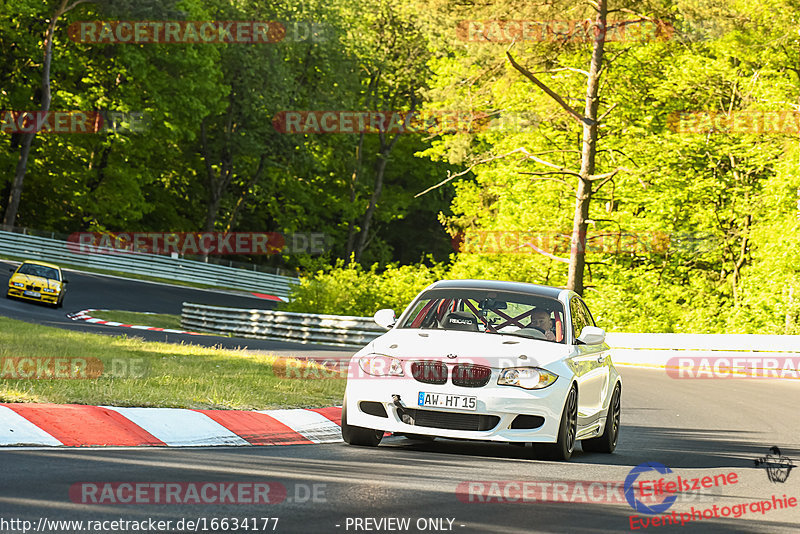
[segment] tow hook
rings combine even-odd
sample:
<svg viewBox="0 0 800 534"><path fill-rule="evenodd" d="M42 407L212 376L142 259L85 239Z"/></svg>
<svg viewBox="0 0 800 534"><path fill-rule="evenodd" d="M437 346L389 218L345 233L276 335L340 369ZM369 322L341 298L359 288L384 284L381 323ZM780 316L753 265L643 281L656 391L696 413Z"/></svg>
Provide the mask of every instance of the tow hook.
<svg viewBox="0 0 800 534"><path fill-rule="evenodd" d="M398 415L403 423L411 425L415 424L413 417L407 413L405 408L402 403L400 395L394 394L392 396L393 401L393 405L395 406Z"/></svg>

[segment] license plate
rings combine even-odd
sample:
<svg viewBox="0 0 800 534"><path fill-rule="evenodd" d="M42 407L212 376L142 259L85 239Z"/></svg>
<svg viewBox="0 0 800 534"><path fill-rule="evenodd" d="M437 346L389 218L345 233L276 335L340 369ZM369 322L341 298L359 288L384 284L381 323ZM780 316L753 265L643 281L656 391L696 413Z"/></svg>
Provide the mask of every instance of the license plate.
<svg viewBox="0 0 800 534"><path fill-rule="evenodd" d="M435 393L419 392L418 401L418 406L423 407L452 408L474 411L477 410L477 397L471 396L447 394Z"/></svg>
<svg viewBox="0 0 800 534"><path fill-rule="evenodd" d="M34 297L38 298L41 297L41 293L39 292L31 291L27 290L23 292L24 296Z"/></svg>

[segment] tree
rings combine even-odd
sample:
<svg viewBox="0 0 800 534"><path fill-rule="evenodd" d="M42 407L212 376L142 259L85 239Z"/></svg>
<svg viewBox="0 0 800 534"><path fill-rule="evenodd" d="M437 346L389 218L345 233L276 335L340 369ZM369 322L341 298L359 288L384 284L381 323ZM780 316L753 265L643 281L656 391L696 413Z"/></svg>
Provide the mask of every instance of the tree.
<svg viewBox="0 0 800 534"><path fill-rule="evenodd" d="M75 0L71 3L67 0L62 0L52 15L44 36L44 49L41 84L41 111L43 115L49 111L52 98L51 93L51 84L50 75L53 52L53 41L58 21L63 15L76 7L90 0ZM3 221L3 227L10 229L14 226L21 198L31 145L36 135L35 128L33 132L23 133L19 159L15 172Z"/></svg>
<svg viewBox="0 0 800 534"><path fill-rule="evenodd" d="M429 56L425 36L415 22L415 13L399 1L387 2L372 2L351 12L350 16L358 35L350 50L357 58L363 75L361 96L359 104L366 107L368 111L403 111L412 113L418 109L427 77L427 60ZM372 177L372 183L368 188L366 208L356 207L348 223L348 233L345 257L353 255L356 261L360 261L373 236L371 232L376 211L383 193L386 171L392 152L403 132L379 131L377 135L377 143L365 142L363 133L358 135L355 150L355 160L350 182L350 198L354 205L359 205L359 186L366 169L372 170L365 178ZM375 105L378 109L368 109Z"/></svg>

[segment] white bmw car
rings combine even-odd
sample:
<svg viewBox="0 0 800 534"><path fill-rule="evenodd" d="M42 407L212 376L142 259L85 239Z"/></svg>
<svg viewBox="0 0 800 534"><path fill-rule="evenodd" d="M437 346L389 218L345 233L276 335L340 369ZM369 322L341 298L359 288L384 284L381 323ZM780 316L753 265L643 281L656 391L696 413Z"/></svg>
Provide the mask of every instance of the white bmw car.
<svg viewBox="0 0 800 534"><path fill-rule="evenodd" d="M604 330L597 327L588 308L577 293L564 289L524 283L474 280L455 280L435 282L420 293L397 320L392 310L381 310L374 315L377 323L391 330L356 353L350 361L342 417L342 436L349 445L377 446L386 432L427 439L434 437L533 444L534 455L542 459L569 460L579 440L584 451L612 453L616 447L620 421L621 378L611 360Z"/></svg>

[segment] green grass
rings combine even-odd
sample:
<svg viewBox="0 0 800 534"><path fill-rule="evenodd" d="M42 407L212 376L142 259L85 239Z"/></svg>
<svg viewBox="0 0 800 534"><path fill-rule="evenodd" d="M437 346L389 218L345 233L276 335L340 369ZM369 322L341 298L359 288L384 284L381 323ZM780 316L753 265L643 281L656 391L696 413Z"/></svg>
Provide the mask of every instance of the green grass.
<svg viewBox="0 0 800 534"><path fill-rule="evenodd" d="M182 330L181 323L181 319L179 315L133 312L117 310L113 310L103 311L99 310L90 312L91 316L100 319L134 325L149 326L161 328L176 329Z"/></svg>
<svg viewBox="0 0 800 534"><path fill-rule="evenodd" d="M113 337L63 330L0 317L0 402L40 402L127 406L172 407L203 409L261 409L295 407L321 407L341 404L346 381L340 379L310 380L277 377L273 371L273 365L286 366L286 360L270 355L187 345L147 342L137 338ZM36 378L12 379L10 373L19 371L22 358L66 358L83 360L89 369L99 369L97 360L102 361L102 374L96 378L69 379L65 378ZM127 370L132 363L137 364L137 373L119 372L123 365ZM23 372L31 368L26 363L21 366Z"/></svg>

